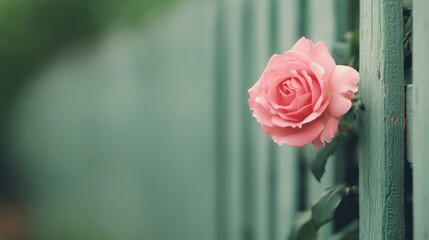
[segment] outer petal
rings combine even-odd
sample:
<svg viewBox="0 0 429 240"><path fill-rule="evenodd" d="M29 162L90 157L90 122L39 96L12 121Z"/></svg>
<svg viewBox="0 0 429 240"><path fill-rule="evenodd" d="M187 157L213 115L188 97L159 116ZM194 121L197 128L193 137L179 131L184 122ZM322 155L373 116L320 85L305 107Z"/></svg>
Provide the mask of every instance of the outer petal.
<svg viewBox="0 0 429 240"><path fill-rule="evenodd" d="M286 62L285 62L283 57L281 56L283 55L274 54L270 59L267 65L267 70L268 68L273 69L281 69Z"/></svg>
<svg viewBox="0 0 429 240"><path fill-rule="evenodd" d="M293 70L306 69L311 61L311 57L307 54L300 52L290 50L280 55L274 54L270 59L264 71L266 72L268 71L277 70L284 71Z"/></svg>
<svg viewBox="0 0 429 240"><path fill-rule="evenodd" d="M322 147L324 146L326 142L330 143L334 137L338 129L339 121L339 119L331 116L329 114L325 114L322 118L325 126L319 137L318 137L311 143L317 147Z"/></svg>
<svg viewBox="0 0 429 240"><path fill-rule="evenodd" d="M326 77L329 78L333 74L336 64L334 60L329 52L329 50L324 42L320 41L315 44L310 40L305 38L306 37L301 37L303 38L299 39L292 49L293 51L297 51L305 54L311 57L313 61L317 63L321 66L322 66L326 73Z"/></svg>
<svg viewBox="0 0 429 240"><path fill-rule="evenodd" d="M252 103L258 94L258 92L260 87L260 83L258 80L249 90L248 88L249 100L249 105L252 100ZM252 105L249 106L252 108Z"/></svg>
<svg viewBox="0 0 429 240"><path fill-rule="evenodd" d="M272 122L271 121L271 114L267 109L267 104L268 104L267 100L263 97L258 96L260 85L259 80L252 88L248 90L249 96L248 103L252 111L252 115L260 124L269 126L273 126Z"/></svg>
<svg viewBox="0 0 429 240"><path fill-rule="evenodd" d="M325 123L325 127L322 132L320 136L320 139L322 143L328 142L329 143L331 142L336 133L338 129L339 121L339 119L331 116L329 116L326 121Z"/></svg>
<svg viewBox="0 0 429 240"><path fill-rule="evenodd" d="M263 126L272 127L274 126L271 120L270 113L264 109L262 108L256 108L258 109L253 109L252 115L256 120L259 123Z"/></svg>
<svg viewBox="0 0 429 240"><path fill-rule="evenodd" d="M323 79L325 75L325 73L322 67L319 65L315 63L310 64L310 66L313 73L315 74L316 78L315 82L319 85L320 89L320 95L317 101L312 103L314 104L314 109L317 110L321 105L323 101L326 101L326 96L327 94L325 88L325 83ZM314 90L318 89L316 88L318 87L314 88L312 89Z"/></svg>
<svg viewBox="0 0 429 240"><path fill-rule="evenodd" d="M332 75L335 69L336 64L329 51L325 43L323 42L318 42L313 46L312 51L312 55L314 59L315 62L322 66L325 71L325 75L326 79L329 79Z"/></svg>
<svg viewBox="0 0 429 240"><path fill-rule="evenodd" d="M280 56L284 59L281 59L287 62L297 62L302 63L308 66L312 61L312 59L310 55L309 54L298 51L293 50L289 50Z"/></svg>
<svg viewBox="0 0 429 240"><path fill-rule="evenodd" d="M328 84L329 88L329 112L332 116L337 118L346 113L350 109L352 104L351 101L354 97L354 93L356 93L358 89L357 86L360 78L358 72L352 68L347 66L337 65L335 70Z"/></svg>
<svg viewBox="0 0 429 240"><path fill-rule="evenodd" d="M314 74L319 82L321 82L322 87L324 82L325 71L323 67L317 63L314 62L310 64L310 68L311 70Z"/></svg>
<svg viewBox="0 0 429 240"><path fill-rule="evenodd" d="M309 53L311 52L313 46L313 42L310 40L304 37L301 37L297 42L292 48L292 50L308 54Z"/></svg>
<svg viewBox="0 0 429 240"><path fill-rule="evenodd" d="M320 140L320 137L317 138L312 142L315 147L322 147L326 144L324 143Z"/></svg>
<svg viewBox="0 0 429 240"><path fill-rule="evenodd" d="M285 143L292 146L299 147L303 146L315 140L322 132L324 127L324 123L321 120L317 119L310 123L306 124L301 128L292 128L288 127L284 128L277 127L271 128L263 126L264 131L271 136L274 141L275 142L280 145Z"/></svg>

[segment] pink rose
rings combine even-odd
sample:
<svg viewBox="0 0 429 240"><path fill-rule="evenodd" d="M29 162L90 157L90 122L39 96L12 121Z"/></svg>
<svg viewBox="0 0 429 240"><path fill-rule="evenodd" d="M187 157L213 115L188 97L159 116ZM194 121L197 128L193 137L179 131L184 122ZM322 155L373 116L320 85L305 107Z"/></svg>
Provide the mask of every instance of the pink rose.
<svg viewBox="0 0 429 240"><path fill-rule="evenodd" d="M331 142L338 129L339 117L348 112L352 105L351 101L358 89L357 85L360 78L358 72L350 67L336 64L323 41L315 44L311 41L303 37L288 51L281 55L273 55L260 78L248 92L250 97L248 101L254 117L261 125L264 131L278 144L287 144L298 147L303 146L311 142L317 147L324 146L326 142Z"/></svg>

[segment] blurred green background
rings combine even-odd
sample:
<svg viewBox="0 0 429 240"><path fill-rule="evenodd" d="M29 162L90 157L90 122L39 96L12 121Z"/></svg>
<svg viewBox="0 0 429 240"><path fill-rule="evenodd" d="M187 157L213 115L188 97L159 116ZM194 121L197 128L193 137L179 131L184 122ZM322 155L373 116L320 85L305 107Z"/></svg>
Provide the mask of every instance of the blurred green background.
<svg viewBox="0 0 429 240"><path fill-rule="evenodd" d="M315 41L324 40L331 47L343 40L344 33L351 28L347 22L348 1L334 0L253 0L9 0L0 3L0 240L32 239L52 240L285 240L299 211L304 210L321 191L343 177L331 171L320 185L305 172L298 161L306 157L285 146L279 147L270 140L251 117L247 104L247 90L258 78L271 55L288 49L304 34ZM335 49L343 53L341 43ZM330 233L329 226L323 231Z"/></svg>

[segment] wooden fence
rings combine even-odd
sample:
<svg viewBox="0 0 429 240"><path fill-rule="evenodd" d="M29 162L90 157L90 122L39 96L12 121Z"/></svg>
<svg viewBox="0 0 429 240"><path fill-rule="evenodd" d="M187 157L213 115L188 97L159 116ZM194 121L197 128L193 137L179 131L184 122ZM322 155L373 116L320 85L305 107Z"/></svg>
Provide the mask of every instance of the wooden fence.
<svg viewBox="0 0 429 240"><path fill-rule="evenodd" d="M297 149L274 144L251 116L247 101L247 90L258 78L272 54L285 52L303 35L315 41L324 40L340 64L346 64L350 56L345 34L354 29L353 14L358 6L355 0L206 0L186 2L162 21L138 33L114 30L102 39L99 47L80 47L57 57L58 61L42 71L32 84L25 86L10 118L10 147L23 162L18 165L37 194L32 207L41 239L93 239L266 240L283 240L287 238L300 212L306 210L323 190L346 179L343 160L349 153L341 151L329 160L325 176L319 184L310 173L308 163L315 155L314 148ZM360 0L360 67L361 79L359 90L365 109L360 119L359 164L360 240L403 239L412 233L405 225L411 210L404 208L405 192L404 158L406 151L412 152L413 172L414 240L429 239L428 216L429 149L425 137L429 135L429 104L425 98L429 88L429 49L426 45L429 34L429 1L414 0L414 29L413 86L405 87L403 63L403 8L401 0ZM319 239L329 239L335 228L335 223L321 227ZM412 136L412 150L406 148L406 137ZM92 218L83 218L79 211L89 214Z"/></svg>
<svg viewBox="0 0 429 240"><path fill-rule="evenodd" d="M314 149L310 147L303 150L298 150L285 146L278 146L262 132L261 128L250 115L247 99L247 90L258 78L271 55L275 53L282 53L290 48L299 37L305 36L315 41L324 41L341 56L346 31L351 30L352 1L317 0L297 1L257 0L253 1L231 0L216 1L217 8L216 29L216 68L214 81L217 86L216 97L221 97L222 101L217 102L217 154L217 194L218 198L217 213L217 239L233 240L238 239L271 240L286 239L301 211L308 210L312 203L323 190L332 185L344 181L344 174L340 171L336 171L336 165L341 164L331 160L328 164L327 173L319 184L310 173L308 162L314 158ZM327 239L332 233L332 223L322 228L319 234L319 239ZM344 57L341 63L346 64Z"/></svg>

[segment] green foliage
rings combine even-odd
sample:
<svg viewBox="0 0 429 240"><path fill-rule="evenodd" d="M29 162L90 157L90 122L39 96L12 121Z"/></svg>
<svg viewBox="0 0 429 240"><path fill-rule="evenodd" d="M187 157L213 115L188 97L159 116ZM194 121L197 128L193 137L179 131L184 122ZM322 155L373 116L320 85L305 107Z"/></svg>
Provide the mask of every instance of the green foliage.
<svg viewBox="0 0 429 240"><path fill-rule="evenodd" d="M330 240L358 240L359 238L359 220L355 220L345 227L340 231L332 236L331 236Z"/></svg>
<svg viewBox="0 0 429 240"><path fill-rule="evenodd" d="M404 16L404 22L403 31L404 35L403 39L404 63L404 69L405 75L406 73L411 71L412 67L412 37L412 17L411 10L405 8L403 12ZM413 79L411 78L405 78L405 81ZM411 84L411 81L408 81L407 84Z"/></svg>
<svg viewBox="0 0 429 240"><path fill-rule="evenodd" d="M163 7L178 0L124 0L120 1L106 0L22 0L18 1L0 1L0 112L7 105L11 98L30 75L48 61L55 52L76 41L86 41L99 35L110 25L120 23L127 24L138 22L156 8Z"/></svg>
<svg viewBox="0 0 429 240"><path fill-rule="evenodd" d="M291 240L313 240L317 239L317 231L315 227L312 222L311 215L311 211L306 211L308 212L301 213L299 217L298 215L297 221L292 230L288 239Z"/></svg>
<svg viewBox="0 0 429 240"><path fill-rule="evenodd" d="M351 189L344 184L340 184L329 188L319 196L319 197L313 204L311 210L300 214L289 236L288 240L312 240L317 239L317 232L319 228L333 219L335 211L345 196L346 197L349 193ZM341 231L333 236L332 237L337 240L346 239L354 239L348 237L356 235L355 234L358 230L358 226L354 222Z"/></svg>
<svg viewBox="0 0 429 240"><path fill-rule="evenodd" d="M329 188L319 196L319 197L313 204L311 210L312 216L311 216L314 227L318 229L322 226L328 222L333 219L335 210L338 206L344 197L348 195L349 189L345 184L341 184Z"/></svg>
<svg viewBox="0 0 429 240"><path fill-rule="evenodd" d="M335 137L332 141L332 142L325 145L325 147L321 148L317 154L315 158L311 163L311 171L316 180L320 182L320 181L322 177L325 172L325 168L328 158L336 151L338 143L338 137Z"/></svg>

